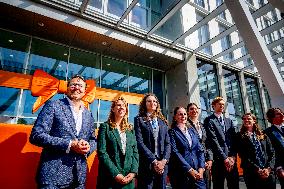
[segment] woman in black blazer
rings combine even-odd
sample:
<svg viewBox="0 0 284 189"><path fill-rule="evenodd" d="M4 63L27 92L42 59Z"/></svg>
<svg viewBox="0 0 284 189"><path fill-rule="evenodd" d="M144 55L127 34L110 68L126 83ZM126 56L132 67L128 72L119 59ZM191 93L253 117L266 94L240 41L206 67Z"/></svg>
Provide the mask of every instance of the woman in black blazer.
<svg viewBox="0 0 284 189"><path fill-rule="evenodd" d="M238 146L239 146L238 150L241 160L241 166L243 169L243 174L246 185L248 189L276 189L275 177L272 171L274 167L274 151L271 144L269 139L260 129L257 123L256 117L251 113L247 113L242 116L243 123L239 133L238 134Z"/></svg>
<svg viewBox="0 0 284 189"><path fill-rule="evenodd" d="M166 189L166 179L168 171L168 167L167 162L169 161L171 149L167 122L163 115L161 111L159 102L157 97L153 94L150 93L145 95L140 104L139 110L139 114L134 120L134 125L136 137L140 160L138 176L138 183L137 185L139 189Z"/></svg>
<svg viewBox="0 0 284 189"><path fill-rule="evenodd" d="M186 110L182 107L176 107L174 111L173 123L169 132L172 147L172 151L171 156L169 163L169 176L172 188L175 189L207 189L203 178L203 174L205 165L204 151L202 145L199 140L197 133L194 128L190 126L187 122L187 115Z"/></svg>
<svg viewBox="0 0 284 189"><path fill-rule="evenodd" d="M211 176L210 172L213 160L213 155L212 151L208 148L207 149L206 139L207 137L206 132L203 126L199 120L200 111L199 108L196 103L189 103L187 106L188 121L191 126L195 129L199 137L200 142L205 150L205 165L204 180L206 184L206 188L209 189L211 188Z"/></svg>

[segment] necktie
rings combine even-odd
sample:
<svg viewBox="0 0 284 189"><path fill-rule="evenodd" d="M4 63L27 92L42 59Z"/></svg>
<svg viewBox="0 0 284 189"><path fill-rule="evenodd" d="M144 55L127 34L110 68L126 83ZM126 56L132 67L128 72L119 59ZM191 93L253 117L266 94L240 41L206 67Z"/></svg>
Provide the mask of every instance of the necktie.
<svg viewBox="0 0 284 189"><path fill-rule="evenodd" d="M258 165L262 168L264 167L265 161L263 152L261 146L260 142L257 138L255 134L253 134L252 137L253 144L255 148L256 152L256 158Z"/></svg>
<svg viewBox="0 0 284 189"><path fill-rule="evenodd" d="M153 129L156 129L158 125L157 119L152 119L151 121L151 125Z"/></svg>
<svg viewBox="0 0 284 189"><path fill-rule="evenodd" d="M223 132L225 132L224 124L222 116L221 115L218 119L221 126Z"/></svg>

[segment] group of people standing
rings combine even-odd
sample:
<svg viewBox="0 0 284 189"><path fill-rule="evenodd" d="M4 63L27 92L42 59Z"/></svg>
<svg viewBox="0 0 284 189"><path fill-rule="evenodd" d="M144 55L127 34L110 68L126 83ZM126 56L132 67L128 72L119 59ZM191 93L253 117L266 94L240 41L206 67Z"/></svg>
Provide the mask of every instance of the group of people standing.
<svg viewBox="0 0 284 189"><path fill-rule="evenodd" d="M224 117L225 102L222 97L215 98L212 102L214 113L206 118L203 124L199 121L200 111L196 103L189 103L186 108L182 107L175 107L171 126L162 114L158 98L153 94L146 94L140 103L138 115L134 118L134 127L128 121L128 105L126 99L119 97L112 102L108 120L100 125L97 138L96 139L94 121L91 114L83 105L81 100L85 93L86 85L85 79L77 75L68 82L67 98L47 103L40 113L31 133L30 142L43 148L37 176L38 188L84 188L86 177L86 157L95 150L97 141L97 150L99 162L97 182L97 189L132 189L137 184L137 188L146 189L166 189L167 175L173 189L211 189L211 179L214 189L223 189L225 177L229 189L239 189L239 176L236 162L238 153L242 160L242 167L244 171L244 177L247 188L259 189L263 188L268 189L276 187L274 173L276 173L283 188L284 173L283 169L284 145L283 111L279 108L272 108L267 113L268 121L273 125L263 132L258 125L256 117L251 112L244 115L240 132L236 132L235 127L231 119ZM137 177L137 183L133 179Z"/></svg>

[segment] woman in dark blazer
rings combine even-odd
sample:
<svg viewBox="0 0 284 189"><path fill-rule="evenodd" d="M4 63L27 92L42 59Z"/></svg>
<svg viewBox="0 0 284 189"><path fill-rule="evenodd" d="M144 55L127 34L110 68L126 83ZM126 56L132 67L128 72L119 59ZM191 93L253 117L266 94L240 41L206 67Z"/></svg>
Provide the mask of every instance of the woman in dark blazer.
<svg viewBox="0 0 284 189"><path fill-rule="evenodd" d="M138 188L143 189L166 189L166 179L168 171L168 167L167 163L170 157L170 142L168 132L168 127L167 122L163 115L162 115L159 102L157 98L154 94L146 94L142 100L140 104L139 110L139 114L134 120L134 125L138 148L140 160L139 168L138 181Z"/></svg>
<svg viewBox="0 0 284 189"><path fill-rule="evenodd" d="M238 134L238 146L239 146L238 150L241 160L241 166L243 169L243 174L246 185L248 189L276 189L275 178L272 171L274 167L274 151L271 144L269 139L260 129L257 123L256 117L251 113L247 113L242 116L243 123L239 133Z"/></svg>
<svg viewBox="0 0 284 189"><path fill-rule="evenodd" d="M175 107L174 112L173 122L171 128L169 131L170 138L172 149L171 156L169 164L169 176L172 188L175 189L206 189L206 185L204 181L203 176L205 165L204 150L199 140L197 133L194 128L190 126L187 122L187 115L186 110L182 107Z"/></svg>
<svg viewBox="0 0 284 189"><path fill-rule="evenodd" d="M204 180L206 184L206 188L209 189L211 188L211 176L210 172L213 160L213 154L211 150L207 147L209 145L205 143L207 138L206 132L203 126L199 121L199 117L200 113L199 108L196 103L189 103L187 106L188 121L191 127L193 127L196 131L199 137L199 140L205 150L205 165Z"/></svg>
<svg viewBox="0 0 284 189"><path fill-rule="evenodd" d="M97 189L135 189L134 178L138 171L139 159L136 140L134 131L132 127L128 122L127 115L128 117L128 106L126 102L123 97L119 97L118 99L112 102L111 108L108 120L107 122L101 124L99 128L98 137L97 149L99 161L99 166L97 184Z"/></svg>

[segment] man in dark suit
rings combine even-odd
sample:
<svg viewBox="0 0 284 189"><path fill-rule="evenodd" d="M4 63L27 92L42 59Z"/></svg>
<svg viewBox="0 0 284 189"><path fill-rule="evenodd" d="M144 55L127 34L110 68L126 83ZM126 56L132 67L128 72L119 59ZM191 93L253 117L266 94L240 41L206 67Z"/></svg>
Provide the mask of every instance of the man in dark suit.
<svg viewBox="0 0 284 189"><path fill-rule="evenodd" d="M164 117L161 112L160 105L157 98L154 94L146 94L140 103L139 114L134 120L134 126L139 154L139 159L138 184L138 189L166 189L166 180L168 169L167 163L169 160L171 151L170 140L168 132L168 126Z"/></svg>
<svg viewBox="0 0 284 189"><path fill-rule="evenodd" d="M67 94L67 98L47 102L38 116L31 133L30 138L30 142L33 144L43 148L38 169L37 178L38 188L52 189L55 188L85 188L85 184L87 168L86 158L94 151L96 147L94 119L89 111L84 106L81 100L85 93L86 87L86 83L83 77L76 75L68 83Z"/></svg>
<svg viewBox="0 0 284 189"><path fill-rule="evenodd" d="M275 151L275 162L276 174L280 182L281 186L282 189L284 189L284 115L283 111L279 108L272 108L267 111L266 115L268 120L272 125L264 131L266 135L270 138L272 145Z"/></svg>
<svg viewBox="0 0 284 189"><path fill-rule="evenodd" d="M207 137L208 148L210 148L213 154L212 176L213 186L214 189L224 189L224 181L226 177L228 189L239 189L239 181L237 165L236 163L237 151L235 141L236 143L236 133L235 128L231 119L227 118L223 115L225 104L225 100L221 97L216 97L212 102L212 106L215 112L204 120L204 128L206 129Z"/></svg>

